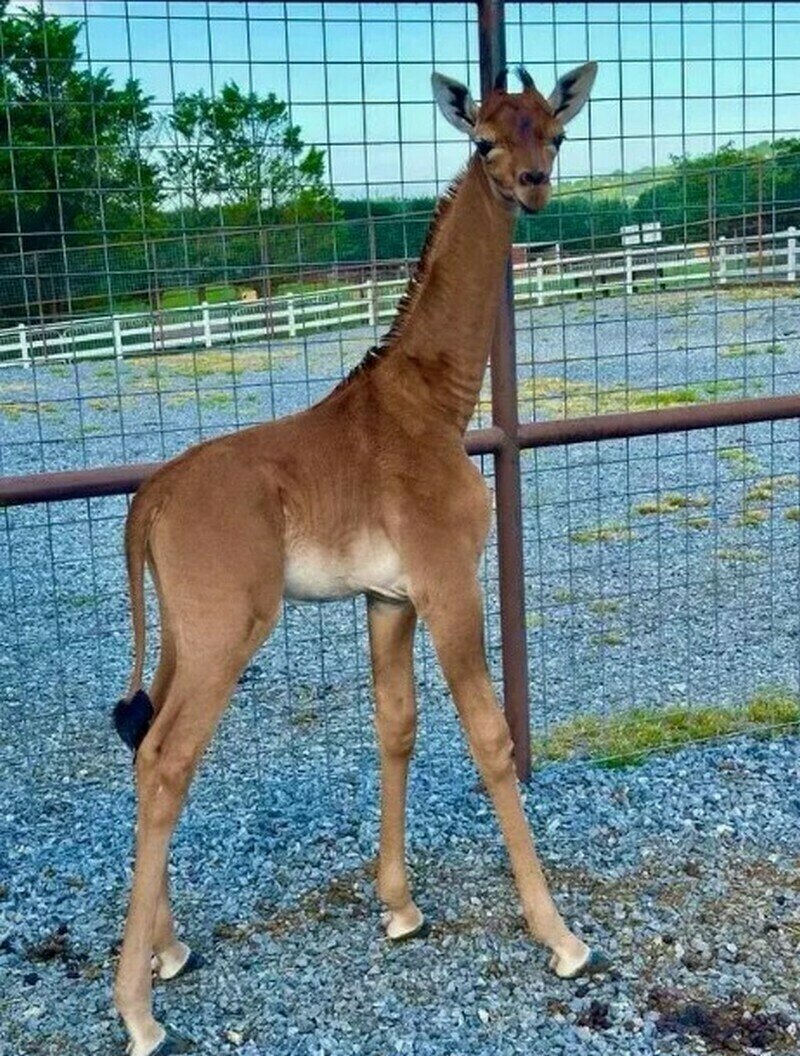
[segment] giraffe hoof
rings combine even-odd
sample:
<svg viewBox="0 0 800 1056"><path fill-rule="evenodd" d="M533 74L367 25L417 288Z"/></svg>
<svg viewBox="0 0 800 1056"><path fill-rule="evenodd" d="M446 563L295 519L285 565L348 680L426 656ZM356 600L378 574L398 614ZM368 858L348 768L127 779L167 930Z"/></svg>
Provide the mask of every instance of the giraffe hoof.
<svg viewBox="0 0 800 1056"><path fill-rule="evenodd" d="M430 934L431 929L429 924L425 918L421 916L419 922L409 930L397 933L393 933L392 928L392 913L385 913L383 919L383 924L386 931L386 936L392 944L402 943L417 938L427 938Z"/></svg>
<svg viewBox="0 0 800 1056"><path fill-rule="evenodd" d="M193 1047L187 1040L171 1033L167 1032L161 1042L147 1056L177 1056L191 1051Z"/></svg>
<svg viewBox="0 0 800 1056"><path fill-rule="evenodd" d="M582 977L588 977L608 972L611 967L611 960L600 951L595 949L590 949L584 961L574 969L564 972L559 970L557 959L553 958L549 964L559 978L566 979L576 979Z"/></svg>
<svg viewBox="0 0 800 1056"><path fill-rule="evenodd" d="M187 1051L179 1046L178 1040L167 1032L163 1030L163 1037L156 1043L155 1047L149 1049L145 1052L131 1040L126 1049L126 1056L146 1056L175 1056L178 1052Z"/></svg>
<svg viewBox="0 0 800 1056"><path fill-rule="evenodd" d="M170 971L165 971L164 966L157 965L156 970L159 979L163 981L172 981L180 979L188 975L201 968L205 965L205 959L194 950L190 950L185 960L177 969Z"/></svg>

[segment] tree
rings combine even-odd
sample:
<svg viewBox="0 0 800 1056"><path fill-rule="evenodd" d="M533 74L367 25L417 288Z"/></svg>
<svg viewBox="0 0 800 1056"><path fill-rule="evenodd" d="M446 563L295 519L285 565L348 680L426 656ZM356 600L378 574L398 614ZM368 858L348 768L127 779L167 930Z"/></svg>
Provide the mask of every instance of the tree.
<svg viewBox="0 0 800 1056"><path fill-rule="evenodd" d="M254 223L267 219L274 221L331 217L333 204L324 185L324 152L314 147L304 148L299 127L290 122L287 105L271 93L262 97L253 92L244 93L234 81L224 85L219 94L210 98L203 90L178 95L169 121L175 144L163 156L174 194L186 193L196 222L204 205L220 203L229 222Z"/></svg>
<svg viewBox="0 0 800 1056"><path fill-rule="evenodd" d="M158 169L143 156L142 141L153 125L149 103L136 80L129 80L123 88L117 88L105 68L96 73L76 68L81 57L75 43L81 26L37 10L9 13L7 2L1 2L0 15L0 169L0 249L18 249L15 232L22 234L24 249L42 249L106 237L114 238L141 228L151 216L159 198Z"/></svg>

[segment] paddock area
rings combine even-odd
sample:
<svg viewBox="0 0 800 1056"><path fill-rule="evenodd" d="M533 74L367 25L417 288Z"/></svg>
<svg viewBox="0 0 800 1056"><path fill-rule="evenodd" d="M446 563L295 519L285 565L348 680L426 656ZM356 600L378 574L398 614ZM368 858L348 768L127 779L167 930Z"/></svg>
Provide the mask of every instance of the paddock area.
<svg viewBox="0 0 800 1056"><path fill-rule="evenodd" d="M122 536L132 494L155 465L202 441L306 409L327 394L380 342L419 259L435 204L483 138L448 125L430 93L434 69L469 86L476 100L535 81L545 94L593 59L599 70L588 104L548 147L550 204L517 220L488 368L464 442L492 494L493 526L480 569L488 669L509 721L523 801L556 902L570 928L611 959L611 969L589 979L559 980L527 930L492 804L472 760L425 626L413 644L420 723L408 797L408 859L415 898L430 924L429 935L394 945L385 938L378 895L379 765L364 598L324 604L285 601L277 628L246 668L193 786L173 844L170 872L178 930L204 961L199 970L155 987L155 1012L181 1051L207 1056L672 1056L800 1052L800 991L794 970L800 934L800 288L796 258L800 203L797 49L800 4L400 3L37 3L0 12L0 110L0 435L0 1056L99 1056L126 1051L112 993L132 875L135 803L132 763L110 720L129 677L132 645ZM148 677L156 664L159 613L147 582ZM475 259L487 248L476 217Z"/></svg>
<svg viewBox="0 0 800 1056"><path fill-rule="evenodd" d="M418 642L417 661L422 727L410 798L410 859L421 903L432 921L431 938L391 950L382 938L373 881L377 834L376 764L363 602L320 606L289 604L271 641L246 672L180 827L173 861L176 909L208 967L157 997L171 1024L201 1052L528 1052L534 1036L542 1052L628 1052L793 1051L798 998L789 972L798 924L797 752L793 737L747 736L652 757L631 768L603 768L586 757L640 743L639 711L667 717L644 747L670 741L676 707L708 710L691 736L726 734L719 717L749 705L756 731L793 720L800 651L798 592L800 495L797 421L530 451L523 456L524 534L533 733L538 768L525 798L560 906L586 937L611 949L616 969L606 980L573 986L546 976L542 953L526 939L501 842L425 636ZM129 871L133 810L131 770L107 715L129 671L128 620L120 546L124 497L8 509L2 615L5 729L0 758L3 840L0 957L9 986L0 1001L11 1054L105 1052L122 1042L110 1005L110 979ZM517 314L520 402L543 420L673 393L706 392L713 381L728 398L791 391L800 356L798 300L756 293L690 294L666 307L646 296L603 303L564 330L559 307ZM162 360L38 367L35 394L49 431L37 446L31 414L0 415L5 469L21 473L40 452L48 469L87 464L156 460L203 436L300 408L318 396L304 374L334 375L361 357L372 335L350 331L300 343ZM495 544L485 562L489 656L498 677L500 664ZM32 397L33 372L14 367L0 378L22 402ZM616 721L615 739L596 745L592 726ZM601 325L608 337L586 353ZM119 395L108 397L110 369Z"/></svg>

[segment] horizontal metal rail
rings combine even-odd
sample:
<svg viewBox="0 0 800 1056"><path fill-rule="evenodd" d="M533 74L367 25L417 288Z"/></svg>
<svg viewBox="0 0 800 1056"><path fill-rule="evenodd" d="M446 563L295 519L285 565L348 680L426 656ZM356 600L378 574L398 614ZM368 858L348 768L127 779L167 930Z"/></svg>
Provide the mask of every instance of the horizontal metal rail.
<svg viewBox="0 0 800 1056"><path fill-rule="evenodd" d="M596 415L520 424L516 440L520 448L547 447L740 425L767 421L800 418L800 393L783 396L770 396L745 400L676 406L661 409ZM160 467L161 463L140 463L128 465L69 471L0 477L0 507L127 494L132 493ZM469 455L496 454L513 441L499 426L469 431L465 437L465 448Z"/></svg>

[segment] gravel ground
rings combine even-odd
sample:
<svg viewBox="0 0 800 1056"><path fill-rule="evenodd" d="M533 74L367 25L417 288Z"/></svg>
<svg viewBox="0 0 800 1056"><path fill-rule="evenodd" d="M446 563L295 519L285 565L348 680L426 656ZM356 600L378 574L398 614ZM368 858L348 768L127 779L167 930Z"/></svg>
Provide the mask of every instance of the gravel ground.
<svg viewBox="0 0 800 1056"><path fill-rule="evenodd" d="M176 908L190 938L211 962L204 972L158 992L164 1017L202 1053L619 1053L800 1050L795 1041L798 819L796 750L790 739L695 748L616 773L576 762L540 770L528 794L528 808L563 909L585 934L614 953L617 973L603 982L566 986L543 973L544 956L525 938L491 810L476 785L424 635L418 644L423 729L412 791L411 854L419 899L434 923L431 939L394 950L382 942L370 872L376 847L375 776L362 604L288 608L271 644L248 669L178 835L175 857ZM800 523L789 512L800 506L800 428L790 422L526 453L524 487L529 642L535 726L635 705L739 702L768 685L800 685ZM119 1052L123 1038L109 1010L111 970L128 878L132 808L129 766L108 730L107 710L127 678L129 639L120 550L123 498L7 510L0 570L0 1039L1 1055ZM358 331L273 349L267 375L263 350L241 350L234 395L222 355L196 379L172 365L89 363L0 372L0 471L10 473L160 458L205 435L295 409L318 397L362 353L371 335ZM571 413L587 413L586 399L692 387L704 398L796 391L800 357L800 301L694 297L629 298L518 315L522 398L538 395L533 413L547 417L561 397ZM490 661L498 673L494 548L486 559ZM677 492L695 504L659 514L638 513L637 506ZM764 515L747 526L739 518L755 509Z"/></svg>
<svg viewBox="0 0 800 1056"><path fill-rule="evenodd" d="M442 704L442 713L427 725L411 791L410 856L418 899L433 923L431 938L394 949L381 938L371 876L378 820L371 768L357 797L325 796L319 772L275 766L259 781L247 765L213 760L200 778L176 841L173 871L176 909L190 939L209 961L202 973L157 991L157 1008L199 1053L363 1054L796 1052L800 996L795 969L800 922L798 756L793 740L738 741L652 759L634 770L610 771L577 762L540 771L525 798L560 906L582 934L614 955L616 970L600 982L566 984L546 973L543 954L524 934L506 861L489 807ZM123 1038L110 1010L111 971L120 928L131 836L132 795L122 751L97 742L105 771L54 784L1 770L3 869L10 877L0 902L0 961L4 982L0 1006L3 1055L120 1053Z"/></svg>

